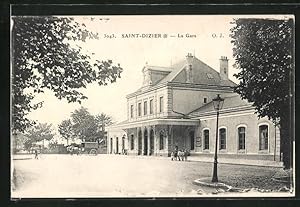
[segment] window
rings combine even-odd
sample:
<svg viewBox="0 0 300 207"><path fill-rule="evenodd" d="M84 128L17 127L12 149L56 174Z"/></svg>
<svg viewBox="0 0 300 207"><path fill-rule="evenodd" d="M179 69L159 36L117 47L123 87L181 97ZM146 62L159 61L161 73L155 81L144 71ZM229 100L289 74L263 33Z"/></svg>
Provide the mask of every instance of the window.
<svg viewBox="0 0 300 207"><path fill-rule="evenodd" d="M208 150L209 148L209 130L207 129L203 131L204 145L204 150Z"/></svg>
<svg viewBox="0 0 300 207"><path fill-rule="evenodd" d="M227 72L226 68L224 68L224 74L228 73Z"/></svg>
<svg viewBox="0 0 300 207"><path fill-rule="evenodd" d="M194 148L195 144L194 146L195 140L194 135L194 131L190 131L189 133L190 139L190 150L194 150Z"/></svg>
<svg viewBox="0 0 300 207"><path fill-rule="evenodd" d="M204 103L207 103L207 99L206 96L203 100Z"/></svg>
<svg viewBox="0 0 300 207"><path fill-rule="evenodd" d="M268 125L262 125L260 126L259 127L259 150L268 150Z"/></svg>
<svg viewBox="0 0 300 207"><path fill-rule="evenodd" d="M221 128L220 130L219 128L220 143L220 150L225 149L226 149L226 129L225 128Z"/></svg>
<svg viewBox="0 0 300 207"><path fill-rule="evenodd" d="M163 112L163 97L160 97L159 100L159 111L160 113Z"/></svg>
<svg viewBox="0 0 300 207"><path fill-rule="evenodd" d="M130 108L130 117L133 118L133 105L131 105Z"/></svg>
<svg viewBox="0 0 300 207"><path fill-rule="evenodd" d="M159 138L159 148L160 150L164 149L164 134L161 130Z"/></svg>
<svg viewBox="0 0 300 207"><path fill-rule="evenodd" d="M149 105L150 103L150 114L153 114L153 99L151 99Z"/></svg>
<svg viewBox="0 0 300 207"><path fill-rule="evenodd" d="M138 103L138 116L141 116L141 103Z"/></svg>
<svg viewBox="0 0 300 207"><path fill-rule="evenodd" d="M131 143L130 141L131 145L131 148L129 149L134 150L134 135L132 133L131 138Z"/></svg>
<svg viewBox="0 0 300 207"><path fill-rule="evenodd" d="M147 115L147 101L144 101L144 115Z"/></svg>
<svg viewBox="0 0 300 207"><path fill-rule="evenodd" d="M245 127L239 127L238 130L238 149L241 150L245 150Z"/></svg>

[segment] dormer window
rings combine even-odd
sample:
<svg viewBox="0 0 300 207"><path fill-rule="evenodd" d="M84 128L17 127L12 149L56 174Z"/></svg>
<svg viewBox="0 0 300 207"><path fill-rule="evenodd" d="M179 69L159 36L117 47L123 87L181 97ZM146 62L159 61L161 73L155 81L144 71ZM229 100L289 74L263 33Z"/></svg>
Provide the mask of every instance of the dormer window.
<svg viewBox="0 0 300 207"><path fill-rule="evenodd" d="M213 77L211 73L207 73L208 80L209 79L213 79Z"/></svg>

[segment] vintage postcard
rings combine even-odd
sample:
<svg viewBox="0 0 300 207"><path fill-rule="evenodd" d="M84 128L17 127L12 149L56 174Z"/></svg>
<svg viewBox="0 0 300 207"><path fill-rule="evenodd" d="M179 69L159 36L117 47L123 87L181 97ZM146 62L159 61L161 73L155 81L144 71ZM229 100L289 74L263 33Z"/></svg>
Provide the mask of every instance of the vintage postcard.
<svg viewBox="0 0 300 207"><path fill-rule="evenodd" d="M11 16L11 138L11 198L78 198L177 197L293 197L295 193L293 147L294 57L294 15L113 15L99 16Z"/></svg>

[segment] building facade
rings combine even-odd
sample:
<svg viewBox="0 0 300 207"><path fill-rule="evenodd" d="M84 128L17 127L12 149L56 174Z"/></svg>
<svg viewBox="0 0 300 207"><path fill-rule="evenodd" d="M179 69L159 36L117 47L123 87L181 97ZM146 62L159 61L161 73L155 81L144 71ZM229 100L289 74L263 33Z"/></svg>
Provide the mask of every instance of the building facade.
<svg viewBox="0 0 300 207"><path fill-rule="evenodd" d="M233 92L234 83L228 77L228 60L225 56L220 58L220 73L213 69L189 53L185 59L170 67L159 67L146 65L143 69L143 86L133 93L127 95L127 120L108 127L108 137L107 152L111 154L127 154L141 156L170 156L171 152L176 148L189 151L191 155L206 156L214 156L215 142L216 133L219 133L218 147L220 156L236 158L278 160L280 153L279 132L271 121L265 118L258 119L251 104L241 99L239 95ZM220 114L218 131L216 127L216 113L213 107L212 101L219 94L224 100L224 104Z"/></svg>

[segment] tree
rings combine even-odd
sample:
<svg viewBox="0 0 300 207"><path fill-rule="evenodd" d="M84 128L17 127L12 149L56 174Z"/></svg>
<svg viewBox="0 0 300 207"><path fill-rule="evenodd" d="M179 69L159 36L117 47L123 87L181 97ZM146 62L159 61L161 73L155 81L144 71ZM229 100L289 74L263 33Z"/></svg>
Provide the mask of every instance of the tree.
<svg viewBox="0 0 300 207"><path fill-rule="evenodd" d="M34 123L26 117L30 111L40 108L43 102L37 103L33 103L33 99L37 93L42 93L47 89L53 92L56 97L60 99L64 98L71 102L80 102L87 97L77 89L86 87L89 83L96 82L100 85L104 85L115 82L120 76L122 69L119 64L115 66L111 60L102 61L98 60L93 61L90 54L84 53L82 47L77 43L86 41L86 39L98 38L98 34L89 31L86 26L75 21L74 18L45 16L47 17L28 17L16 16L12 17L13 22L12 27L12 126L12 131L23 131Z"/></svg>
<svg viewBox="0 0 300 207"><path fill-rule="evenodd" d="M112 117L103 113L100 114L95 116L96 121L98 124L99 128L101 128L101 137L104 138L105 132L105 127L111 125L113 123L112 118Z"/></svg>
<svg viewBox="0 0 300 207"><path fill-rule="evenodd" d="M29 139L30 140L26 142L26 145L32 144L38 142L43 141L43 147L44 145L44 141L47 140L49 141L54 138L54 134L55 135L52 128L52 124L42 123L40 123L28 129L26 135Z"/></svg>
<svg viewBox="0 0 300 207"><path fill-rule="evenodd" d="M73 126L70 119L66 119L68 120L63 120L58 126L58 131L63 138L67 140L67 145L70 144L68 143L69 139L74 139L74 135Z"/></svg>
<svg viewBox="0 0 300 207"><path fill-rule="evenodd" d="M73 124L73 130L75 135L80 139L86 141L95 141L98 139L100 135L97 129L98 127L95 119L93 115L90 114L86 108L82 107L81 108L76 110L73 112L72 112L71 116Z"/></svg>
<svg viewBox="0 0 300 207"><path fill-rule="evenodd" d="M25 145L25 142L29 139L22 133L13 133L12 136L12 141L13 151L14 153L22 149L24 149Z"/></svg>
<svg viewBox="0 0 300 207"><path fill-rule="evenodd" d="M235 59L235 67L239 69L239 73L234 76L241 82L236 86L235 91L240 94L242 98L252 102L259 117L266 117L275 122L279 122L280 129L281 147L283 155L283 161L285 168L291 168L291 160L292 131L291 112L292 103L291 99L292 89L293 60L293 19L283 20L255 19L235 19L233 23L235 25L231 30L231 34L233 46L233 55Z"/></svg>

